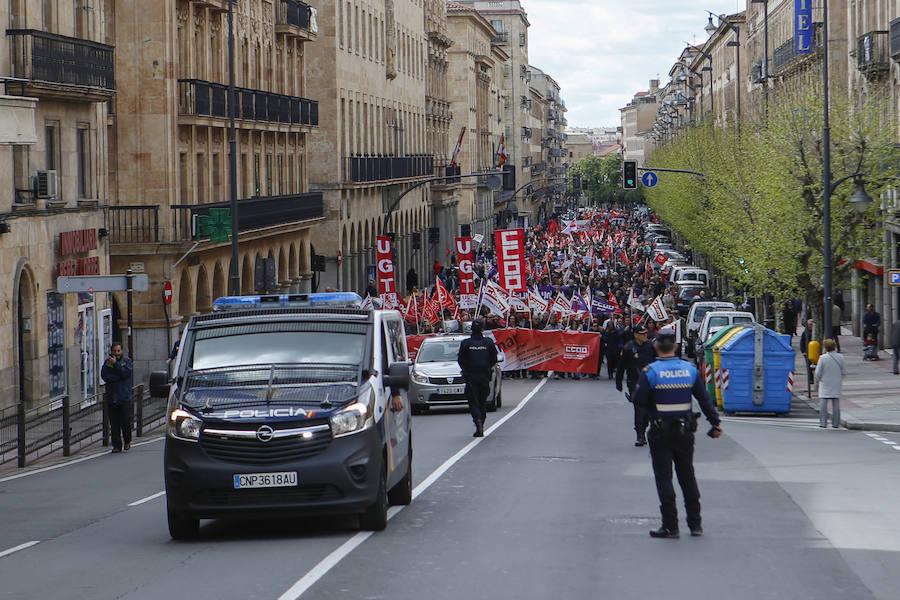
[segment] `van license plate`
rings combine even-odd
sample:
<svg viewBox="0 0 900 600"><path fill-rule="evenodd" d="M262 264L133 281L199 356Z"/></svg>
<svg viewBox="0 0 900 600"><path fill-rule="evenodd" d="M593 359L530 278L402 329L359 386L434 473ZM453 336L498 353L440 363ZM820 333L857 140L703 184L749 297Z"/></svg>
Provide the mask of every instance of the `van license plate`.
<svg viewBox="0 0 900 600"><path fill-rule="evenodd" d="M438 388L438 394L444 394L448 395L455 394L461 394L465 393L465 386L451 386L445 387Z"/></svg>
<svg viewBox="0 0 900 600"><path fill-rule="evenodd" d="M296 486L298 481L297 472L273 472L269 473L234 474L234 488L239 489L260 488L283 487Z"/></svg>

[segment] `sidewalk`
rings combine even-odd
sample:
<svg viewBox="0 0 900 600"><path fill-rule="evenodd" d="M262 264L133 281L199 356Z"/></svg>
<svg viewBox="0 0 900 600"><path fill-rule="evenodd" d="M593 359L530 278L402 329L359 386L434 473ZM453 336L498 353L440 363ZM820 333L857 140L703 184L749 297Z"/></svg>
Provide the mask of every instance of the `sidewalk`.
<svg viewBox="0 0 900 600"><path fill-rule="evenodd" d="M879 361L863 361L861 339L851 335L849 328L844 327L840 338L841 352L845 360L846 374L843 384L843 395L840 402L841 424L848 429L891 431L900 431L900 376L892 373L892 351L879 350ZM795 373L794 395L814 409L819 411L819 400L813 384L811 398L807 394L807 378L803 358L799 351L799 336L793 336L793 345L797 352Z"/></svg>

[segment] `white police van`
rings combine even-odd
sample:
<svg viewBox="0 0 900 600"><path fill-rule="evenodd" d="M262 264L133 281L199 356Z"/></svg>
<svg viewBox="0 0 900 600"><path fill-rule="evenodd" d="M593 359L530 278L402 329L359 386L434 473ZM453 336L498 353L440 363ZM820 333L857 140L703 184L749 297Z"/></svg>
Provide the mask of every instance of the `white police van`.
<svg viewBox="0 0 900 600"><path fill-rule="evenodd" d="M410 410L405 391L410 384L404 323L398 311L362 309L357 293L340 293L226 297L215 300L213 314L193 316L184 331L172 379L164 372L151 374L151 393L169 396L164 466L169 532L175 540L196 537L202 518L291 517L314 514L357 513L363 529L382 530L386 525L389 504L410 504L412 496L412 446ZM403 396L403 408L394 410L390 390Z"/></svg>

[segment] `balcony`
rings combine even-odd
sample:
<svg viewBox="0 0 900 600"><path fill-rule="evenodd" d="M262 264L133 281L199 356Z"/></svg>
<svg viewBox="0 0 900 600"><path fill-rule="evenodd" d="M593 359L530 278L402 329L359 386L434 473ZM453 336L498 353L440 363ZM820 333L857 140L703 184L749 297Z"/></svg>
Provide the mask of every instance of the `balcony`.
<svg viewBox="0 0 900 600"><path fill-rule="evenodd" d="M228 0L191 0L191 3L198 8L207 8L214 12L227 12L228 8Z"/></svg>
<svg viewBox="0 0 900 600"><path fill-rule="evenodd" d="M871 31L857 38L856 58L858 70L866 76L875 76L888 72L890 68L890 42L889 31Z"/></svg>
<svg viewBox="0 0 900 600"><path fill-rule="evenodd" d="M491 41L492 45L509 45L509 32L502 32L493 37Z"/></svg>
<svg viewBox="0 0 900 600"><path fill-rule="evenodd" d="M348 183L368 183L422 177L431 177L434 171L434 160L433 155L423 155L409 155L397 157L385 155L348 157L344 157L344 181Z"/></svg>
<svg viewBox="0 0 900 600"><path fill-rule="evenodd" d="M319 125L318 112L318 102L309 99L244 88L235 88L236 101L235 108L235 118L250 121L256 121L315 127ZM228 85L193 79L179 79L178 83L179 89L179 114L184 115L223 118L228 118Z"/></svg>
<svg viewBox="0 0 900 600"><path fill-rule="evenodd" d="M823 38L822 33L822 23L814 23L814 31L812 52L808 53L800 54L795 53L795 40L791 38L787 40L776 48L773 56L772 75L781 75L785 70L805 64L812 58L817 58L821 55Z"/></svg>
<svg viewBox="0 0 900 600"><path fill-rule="evenodd" d="M106 216L107 229L110 233L110 243L152 243L159 242L159 205L149 206L141 206L108 206Z"/></svg>
<svg viewBox="0 0 900 600"><path fill-rule="evenodd" d="M70 101L103 102L115 95L114 62L114 47L93 41L59 35L37 30L18 30L6 30L10 43L12 77L23 81L6 81L8 93Z"/></svg>
<svg viewBox="0 0 900 600"><path fill-rule="evenodd" d="M238 231L244 232L320 219L324 217L324 205L322 192L311 192L298 194L262 197L258 196L238 201ZM199 234L199 217L208 215L211 208L230 208L230 202L221 202L190 205L175 205L171 207L174 214L174 222L173 241L181 241L202 240Z"/></svg>
<svg viewBox="0 0 900 600"><path fill-rule="evenodd" d="M276 21L275 30L277 34L284 34L290 37L295 37L307 41L314 39L317 32L317 27L312 17L312 8L307 4L299 0L277 0L276 11Z"/></svg>

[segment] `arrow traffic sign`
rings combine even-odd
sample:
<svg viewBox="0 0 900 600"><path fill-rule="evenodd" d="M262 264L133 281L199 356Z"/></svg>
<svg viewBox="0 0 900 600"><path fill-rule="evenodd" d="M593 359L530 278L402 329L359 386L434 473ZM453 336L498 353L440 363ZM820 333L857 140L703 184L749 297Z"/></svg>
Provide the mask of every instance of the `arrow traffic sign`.
<svg viewBox="0 0 900 600"><path fill-rule="evenodd" d="M642 184L644 187L651 188L656 186L658 182L659 178L655 172L651 171L647 171L642 174L641 179Z"/></svg>
<svg viewBox="0 0 900 600"><path fill-rule="evenodd" d="M200 231L201 235L208 235L212 243L224 242L228 242L232 233L230 209L220 208L213 208L209 210L209 216L200 216Z"/></svg>
<svg viewBox="0 0 900 600"><path fill-rule="evenodd" d="M59 276L56 281L57 291L61 293L86 292L104 292L127 291L127 275L113 274L115 275L73 276ZM132 291L146 291L149 286L149 278L147 274L134 274L132 278Z"/></svg>

